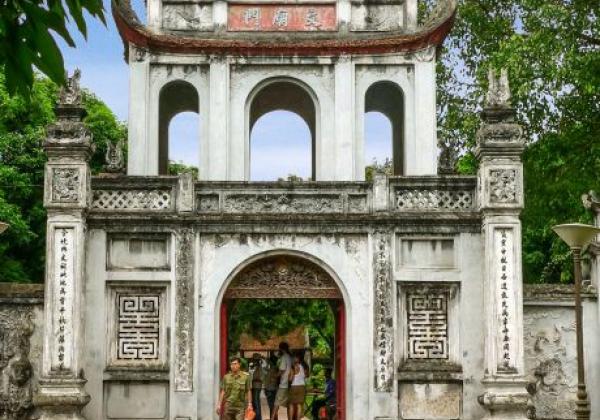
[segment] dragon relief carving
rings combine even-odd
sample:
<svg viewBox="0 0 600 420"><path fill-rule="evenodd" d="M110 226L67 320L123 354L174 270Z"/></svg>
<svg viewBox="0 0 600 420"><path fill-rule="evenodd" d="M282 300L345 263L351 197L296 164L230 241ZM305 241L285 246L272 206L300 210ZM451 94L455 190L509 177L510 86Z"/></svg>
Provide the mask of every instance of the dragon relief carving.
<svg viewBox="0 0 600 420"><path fill-rule="evenodd" d="M24 307L0 311L0 419L23 420L28 419L33 408L32 399L32 389L31 380L33 373L32 365L29 359L30 344L29 340L34 328L31 319L31 308Z"/></svg>
<svg viewBox="0 0 600 420"><path fill-rule="evenodd" d="M54 168L52 171L52 202L59 202L72 203L79 201L79 191L80 173L77 168Z"/></svg>
<svg viewBox="0 0 600 420"><path fill-rule="evenodd" d="M343 198L339 195L299 195L282 193L280 194L232 194L225 197L223 209L227 212L274 213L339 213L343 212Z"/></svg>
<svg viewBox="0 0 600 420"><path fill-rule="evenodd" d="M490 199L491 203L516 203L518 198L517 183L517 174L515 169L492 169L489 173Z"/></svg>
<svg viewBox="0 0 600 420"><path fill-rule="evenodd" d="M567 320L572 313L568 313L565 309L544 310L540 309L531 309L526 312L524 325L525 329L524 334L526 368L530 383L529 387L532 397L536 418L549 418L574 419L575 415L577 384L576 371L575 336L574 324Z"/></svg>

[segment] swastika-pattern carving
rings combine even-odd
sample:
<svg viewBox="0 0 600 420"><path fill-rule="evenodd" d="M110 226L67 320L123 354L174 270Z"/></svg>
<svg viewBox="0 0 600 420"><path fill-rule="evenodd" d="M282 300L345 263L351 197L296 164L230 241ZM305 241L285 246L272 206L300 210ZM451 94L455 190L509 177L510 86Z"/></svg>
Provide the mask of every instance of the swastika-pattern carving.
<svg viewBox="0 0 600 420"><path fill-rule="evenodd" d="M156 294L140 295L118 294L117 299L118 302L117 359L122 360L150 361L159 359L160 309L160 295Z"/></svg>
<svg viewBox="0 0 600 420"><path fill-rule="evenodd" d="M413 290L407 294L407 327L408 332L407 336L408 354L408 359L448 359L448 292L444 291L423 291Z"/></svg>

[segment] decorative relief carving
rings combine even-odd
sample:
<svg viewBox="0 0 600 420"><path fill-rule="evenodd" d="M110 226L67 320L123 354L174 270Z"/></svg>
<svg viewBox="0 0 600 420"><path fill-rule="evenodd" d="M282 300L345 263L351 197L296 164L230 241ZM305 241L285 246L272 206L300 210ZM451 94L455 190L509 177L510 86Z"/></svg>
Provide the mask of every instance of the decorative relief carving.
<svg viewBox="0 0 600 420"><path fill-rule="evenodd" d="M517 183L517 175L515 169L490 169L489 174L490 202L494 203L516 203L518 198Z"/></svg>
<svg viewBox="0 0 600 420"><path fill-rule="evenodd" d="M367 194L348 194L348 213L366 213L369 211L367 199Z"/></svg>
<svg viewBox="0 0 600 420"><path fill-rule="evenodd" d="M94 190L93 195L92 208L107 210L170 210L172 202L170 190Z"/></svg>
<svg viewBox="0 0 600 420"><path fill-rule="evenodd" d="M219 212L219 194L198 194L197 199L197 206L198 212Z"/></svg>
<svg viewBox="0 0 600 420"><path fill-rule="evenodd" d="M566 419L575 419L577 383L577 370L575 340L574 312L572 308L558 307L553 308L543 307L526 307L524 319L524 342L526 371L531 384L532 398L535 409L536 418L545 419L555 418Z"/></svg>
<svg viewBox="0 0 600 420"><path fill-rule="evenodd" d="M127 293L117 293L118 315L117 344L117 360L124 360L147 361L155 361L159 359L160 309L160 294L154 294L134 295Z"/></svg>
<svg viewBox="0 0 600 420"><path fill-rule="evenodd" d="M436 189L430 190L419 190L413 189L409 190L399 189L395 191L395 206L397 210L464 210L466 211L474 209L474 191L464 190L440 190Z"/></svg>
<svg viewBox="0 0 600 420"><path fill-rule="evenodd" d="M194 295L193 266L194 234L191 229L183 229L178 235L176 254L176 305L175 328L175 386L175 391L193 391L193 366L194 344Z"/></svg>
<svg viewBox="0 0 600 420"><path fill-rule="evenodd" d="M415 52L414 54L416 59L421 62L428 62L434 59L436 52L436 48L434 47L428 47L430 48L423 49Z"/></svg>
<svg viewBox="0 0 600 420"><path fill-rule="evenodd" d="M275 298L279 297L292 298L311 298L338 299L342 297L339 289L332 278L322 269L316 265L302 258L293 256L275 256L262 259L246 267L237 275L228 288L225 295L228 298Z"/></svg>
<svg viewBox="0 0 600 420"><path fill-rule="evenodd" d="M224 203L224 211L229 212L274 213L342 213L344 208L342 196L335 194L290 194L284 193L270 194L267 193L263 194L230 194L225 196Z"/></svg>
<svg viewBox="0 0 600 420"><path fill-rule="evenodd" d="M59 203L71 203L79 201L79 194L80 172L78 168L52 168L52 201Z"/></svg>
<svg viewBox="0 0 600 420"><path fill-rule="evenodd" d="M71 370L73 344L73 335L72 316L74 284L74 228L59 228L54 230L54 264L55 276L53 288L52 322L53 330L52 360L51 369L59 372Z"/></svg>
<svg viewBox="0 0 600 420"><path fill-rule="evenodd" d="M32 387L31 383L32 373L32 366L29 360L30 340L34 327L31 319L32 307L21 306L14 308L0 310L0 419L22 420L29 419L33 408L32 399Z"/></svg>
<svg viewBox="0 0 600 420"><path fill-rule="evenodd" d="M406 294L407 344L408 348L407 355L408 359L448 359L448 305L449 295L447 291L439 290L431 290L414 287Z"/></svg>
<svg viewBox="0 0 600 420"><path fill-rule="evenodd" d="M211 29L212 23L212 6L208 4L203 5L199 4L163 4L163 26L165 29L178 30L207 30Z"/></svg>
<svg viewBox="0 0 600 420"><path fill-rule="evenodd" d="M497 290L497 306L499 326L500 330L498 333L498 371L511 373L515 372L514 362L515 358L512 343L512 336L516 333L511 330L513 324L515 308L512 296L512 283L514 276L513 235L512 229L506 228L499 228L494 230L494 237L496 253L494 257L496 259L495 264L495 270Z"/></svg>
<svg viewBox="0 0 600 420"><path fill-rule="evenodd" d="M375 390L379 392L391 392L393 388L394 371L393 366L393 341L394 337L392 307L393 307L392 296L391 262L390 257L390 239L388 235L384 233L376 233L373 239L374 247L374 283L375 292L374 307L375 329Z"/></svg>
<svg viewBox="0 0 600 420"><path fill-rule="evenodd" d="M132 45L131 48L131 56L135 62L141 62L145 60L148 53L146 49L142 48Z"/></svg>

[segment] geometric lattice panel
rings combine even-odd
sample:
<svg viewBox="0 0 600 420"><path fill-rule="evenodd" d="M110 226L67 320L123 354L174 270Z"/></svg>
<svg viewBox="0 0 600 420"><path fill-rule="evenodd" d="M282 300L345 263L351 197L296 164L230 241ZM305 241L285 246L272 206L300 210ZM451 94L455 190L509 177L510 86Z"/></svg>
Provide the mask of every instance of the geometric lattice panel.
<svg viewBox="0 0 600 420"><path fill-rule="evenodd" d="M135 360L139 361L159 359L160 333L160 294L137 295L117 293L118 305L118 315L117 338L118 347L117 354L117 359L122 360Z"/></svg>
<svg viewBox="0 0 600 420"><path fill-rule="evenodd" d="M407 344L408 350L407 355L409 359L448 359L448 306L449 292L444 290L422 290L414 289L406 294L407 304Z"/></svg>
<svg viewBox="0 0 600 420"><path fill-rule="evenodd" d="M107 303L112 310L109 310L107 347L108 351L108 369L114 369L123 368L145 370L162 370L168 367L167 357L168 353L167 338L168 321L167 306L167 288L163 285L136 285L117 282L112 282L108 289L108 298Z"/></svg>

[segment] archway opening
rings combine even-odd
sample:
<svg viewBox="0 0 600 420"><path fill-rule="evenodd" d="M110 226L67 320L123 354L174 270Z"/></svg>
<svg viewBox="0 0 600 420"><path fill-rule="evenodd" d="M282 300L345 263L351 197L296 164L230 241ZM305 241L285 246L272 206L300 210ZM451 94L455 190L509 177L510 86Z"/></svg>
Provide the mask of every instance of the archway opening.
<svg viewBox="0 0 600 420"><path fill-rule="evenodd" d="M278 81L269 84L261 89L253 96L249 111L249 150L250 156L249 179L254 180L264 180L287 179L290 175L296 178L309 179L315 179L315 148L317 132L316 123L316 108L313 99L306 89L291 81Z"/></svg>
<svg viewBox="0 0 600 420"><path fill-rule="evenodd" d="M384 81L375 83L369 87L365 95L365 155L368 160L371 147L377 147L383 150L391 148L391 174L396 175L402 175L404 170L404 101L402 91L398 85L392 82ZM381 118L385 116L391 126L391 137L385 127L386 123ZM372 165L372 161L366 160L366 165ZM389 143L389 146L385 146L381 143ZM385 164L385 161L380 163L378 160L377 164ZM380 114L379 118L375 114ZM377 138L369 138L373 136Z"/></svg>
<svg viewBox="0 0 600 420"><path fill-rule="evenodd" d="M266 389L279 389L286 380L284 368L286 356L278 352L280 343L286 342L292 355L305 365L308 376L305 381L308 392L302 405L305 418L311 418L321 410L327 411L338 419L344 420L345 398L345 371L346 367L345 348L345 310L342 294L332 277L321 267L308 259L293 255L276 255L262 258L244 267L233 279L225 292L221 308L221 339L220 374L225 376L231 356L241 357L253 379L262 376L265 390L258 392L263 420L272 414ZM288 419L287 410L281 407L278 411L279 420ZM273 379L274 373L281 373L277 379Z"/></svg>
<svg viewBox="0 0 600 420"><path fill-rule="evenodd" d="M374 172L382 172L392 174L393 142L393 129L390 119L384 114L377 111L373 111L365 113L364 141L365 147L364 153L366 166L365 171L365 178L370 181Z"/></svg>
<svg viewBox="0 0 600 420"><path fill-rule="evenodd" d="M197 171L199 159L199 135L200 129L199 106L199 98L196 88L189 82L178 80L166 84L161 90L159 96L159 174L164 175L189 169Z"/></svg>

